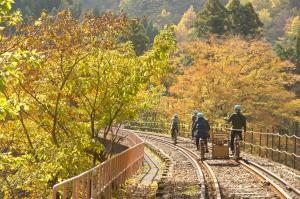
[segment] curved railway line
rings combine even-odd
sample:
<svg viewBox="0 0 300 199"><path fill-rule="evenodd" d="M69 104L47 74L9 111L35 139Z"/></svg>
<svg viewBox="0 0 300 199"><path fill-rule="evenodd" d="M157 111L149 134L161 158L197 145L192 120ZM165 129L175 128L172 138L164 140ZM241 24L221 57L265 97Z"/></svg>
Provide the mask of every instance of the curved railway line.
<svg viewBox="0 0 300 199"><path fill-rule="evenodd" d="M208 159L204 161L199 161L199 155L198 155L194 145L186 139L182 138L177 139L179 142L176 146L172 143L170 138L164 135L160 135L137 131L137 132L142 138L162 143L180 151L192 160L198 174L201 190L201 198L278 198L293 199L300 198L300 191L280 178L279 176L265 169L259 165L251 161L241 159L237 161L233 160L216 160Z"/></svg>
<svg viewBox="0 0 300 199"><path fill-rule="evenodd" d="M208 164L202 164L198 161L200 157L194 152L189 149L179 145L175 145L171 142L150 136L141 132L139 132L139 136L148 140L159 142L164 144L173 149L178 150L190 160L196 170L197 175L199 182L200 188L200 198L214 198L219 199L221 198L221 194L219 185L217 180L212 170ZM209 176L210 180L209 183L207 178ZM209 187L205 186L209 184ZM206 183L205 179L207 179ZM202 171L205 170L204 172Z"/></svg>

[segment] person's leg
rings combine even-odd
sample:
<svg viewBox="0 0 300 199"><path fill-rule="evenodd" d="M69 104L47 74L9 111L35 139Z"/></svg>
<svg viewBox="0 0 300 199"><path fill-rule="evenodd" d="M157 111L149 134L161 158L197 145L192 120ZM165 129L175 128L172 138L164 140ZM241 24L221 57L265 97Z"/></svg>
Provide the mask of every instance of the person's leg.
<svg viewBox="0 0 300 199"><path fill-rule="evenodd" d="M201 138L197 137L196 138L196 145L198 151L199 149L199 139Z"/></svg>
<svg viewBox="0 0 300 199"><path fill-rule="evenodd" d="M177 135L179 134L179 130L177 129L176 128L175 133L174 141L177 142Z"/></svg>
<svg viewBox="0 0 300 199"><path fill-rule="evenodd" d="M231 134L230 147L231 151L234 151L234 141L235 135L235 131L232 131Z"/></svg>
<svg viewBox="0 0 300 199"><path fill-rule="evenodd" d="M171 130L171 137L173 141L174 139L175 129L173 127Z"/></svg>
<svg viewBox="0 0 300 199"><path fill-rule="evenodd" d="M240 140L243 140L242 133L240 130L237 134Z"/></svg>
<svg viewBox="0 0 300 199"><path fill-rule="evenodd" d="M204 138L205 148L206 153L208 153L208 145L207 138Z"/></svg>

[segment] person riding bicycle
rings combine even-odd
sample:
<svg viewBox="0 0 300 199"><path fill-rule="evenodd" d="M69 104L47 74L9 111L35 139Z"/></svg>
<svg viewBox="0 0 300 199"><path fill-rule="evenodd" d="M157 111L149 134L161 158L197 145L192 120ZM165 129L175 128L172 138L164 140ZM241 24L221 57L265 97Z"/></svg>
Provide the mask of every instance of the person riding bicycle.
<svg viewBox="0 0 300 199"><path fill-rule="evenodd" d="M241 141L242 139L242 131L246 132L246 120L245 116L241 113L241 106L239 105L235 105L234 107L235 113L232 114L227 120L227 121L232 123L231 136L230 144L230 148L232 152L233 154L234 152L234 140L237 135Z"/></svg>
<svg viewBox="0 0 300 199"><path fill-rule="evenodd" d="M199 112L198 114L197 112L197 118L193 126L194 137L196 138L196 142L197 150L199 150L199 140L202 139L204 140L205 150L205 152L208 152L208 149L207 140L209 137L210 126L208 122L204 117L203 113Z"/></svg>
<svg viewBox="0 0 300 199"><path fill-rule="evenodd" d="M194 135L193 128L195 121L196 123L197 115L198 111L196 110L193 111L192 119L192 123L191 127L192 127L191 131L192 137L192 141L194 139Z"/></svg>
<svg viewBox="0 0 300 199"><path fill-rule="evenodd" d="M179 132L180 123L178 114L175 113L173 116L172 120L171 121L171 132L172 140L173 138L175 145L177 142L177 135Z"/></svg>

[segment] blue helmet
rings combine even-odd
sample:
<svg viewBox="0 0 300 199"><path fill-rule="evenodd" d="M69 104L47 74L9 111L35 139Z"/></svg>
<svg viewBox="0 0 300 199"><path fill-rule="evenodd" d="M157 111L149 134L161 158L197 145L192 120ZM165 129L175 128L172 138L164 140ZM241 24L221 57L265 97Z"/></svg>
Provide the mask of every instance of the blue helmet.
<svg viewBox="0 0 300 199"><path fill-rule="evenodd" d="M204 116L205 115L201 112L198 112L197 115L198 119L199 117L203 118Z"/></svg>
<svg viewBox="0 0 300 199"><path fill-rule="evenodd" d="M241 106L239 105L235 105L234 108L234 110L241 110Z"/></svg>

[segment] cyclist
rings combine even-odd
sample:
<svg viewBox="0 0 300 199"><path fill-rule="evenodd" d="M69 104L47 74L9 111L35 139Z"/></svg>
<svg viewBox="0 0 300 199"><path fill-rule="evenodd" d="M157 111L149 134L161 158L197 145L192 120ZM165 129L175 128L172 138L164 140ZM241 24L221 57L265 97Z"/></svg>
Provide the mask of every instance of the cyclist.
<svg viewBox="0 0 300 199"><path fill-rule="evenodd" d="M227 120L227 121L232 123L231 137L230 144L230 148L232 152L233 154L234 152L234 139L237 135L241 141L242 139L242 131L246 132L246 120L245 116L241 113L241 106L239 105L235 105L234 107L235 113L232 114Z"/></svg>
<svg viewBox="0 0 300 199"><path fill-rule="evenodd" d="M177 135L179 132L180 123L178 114L176 112L173 116L172 120L171 121L171 135L173 140L176 145L177 142Z"/></svg>
<svg viewBox="0 0 300 199"><path fill-rule="evenodd" d="M205 147L205 151L207 154L208 150L207 140L209 137L210 126L208 122L204 117L203 113L199 112L198 114L197 112L197 118L193 126L193 130L195 138L196 138L196 142L197 150L199 150L199 140L202 139L204 140Z"/></svg>

